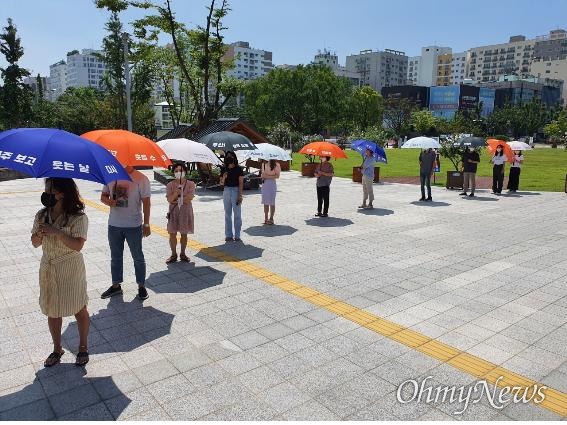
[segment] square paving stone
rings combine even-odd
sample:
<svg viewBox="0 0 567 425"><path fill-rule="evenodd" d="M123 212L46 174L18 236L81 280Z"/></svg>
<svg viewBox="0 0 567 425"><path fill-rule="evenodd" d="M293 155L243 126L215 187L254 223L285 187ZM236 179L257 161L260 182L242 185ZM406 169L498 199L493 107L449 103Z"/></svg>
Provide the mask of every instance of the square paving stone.
<svg viewBox="0 0 567 425"><path fill-rule="evenodd" d="M162 404L172 401L182 396L193 392L196 388L184 375L180 374L159 381L146 386L146 388L159 403Z"/></svg>
<svg viewBox="0 0 567 425"><path fill-rule="evenodd" d="M60 417L72 412L76 411L97 403L101 401L100 397L91 384L87 385L83 385L65 392L59 393L49 397L49 402L57 417Z"/></svg>
<svg viewBox="0 0 567 425"><path fill-rule="evenodd" d="M162 380L171 376L176 375L180 373L169 361L165 360L161 360L154 363L152 363L136 368L132 370L136 375L141 382L145 385L151 384L151 383Z"/></svg>
<svg viewBox="0 0 567 425"><path fill-rule="evenodd" d="M0 413L0 420L5 421L39 421L50 420L55 417L54 413L47 399L41 399L31 403L19 406L9 410Z"/></svg>

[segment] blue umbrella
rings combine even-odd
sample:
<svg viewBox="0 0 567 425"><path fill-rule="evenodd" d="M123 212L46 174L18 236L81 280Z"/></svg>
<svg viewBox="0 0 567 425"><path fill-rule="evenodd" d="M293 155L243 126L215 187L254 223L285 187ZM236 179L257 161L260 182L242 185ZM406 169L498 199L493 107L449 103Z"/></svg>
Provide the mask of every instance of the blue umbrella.
<svg viewBox="0 0 567 425"><path fill-rule="evenodd" d="M364 158L365 150L370 149L374 153L373 156L376 162L382 162L387 164L387 160L385 151L382 147L375 143L369 140L356 140L351 143L351 149L358 151Z"/></svg>
<svg viewBox="0 0 567 425"><path fill-rule="evenodd" d="M128 174L112 154L107 150L99 145L88 140L63 130L43 128L21 128L4 131L0 133L0 167L16 170L37 178L46 177L73 178L92 181L107 184L116 180L131 180Z"/></svg>

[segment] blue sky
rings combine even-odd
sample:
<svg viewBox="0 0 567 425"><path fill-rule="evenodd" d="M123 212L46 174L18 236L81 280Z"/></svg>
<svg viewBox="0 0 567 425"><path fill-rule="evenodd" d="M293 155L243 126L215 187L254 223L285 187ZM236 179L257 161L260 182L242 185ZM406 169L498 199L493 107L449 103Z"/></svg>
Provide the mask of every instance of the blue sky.
<svg viewBox="0 0 567 425"><path fill-rule="evenodd" d="M476 46L507 41L510 35L523 34L530 38L548 33L550 29L567 28L567 0L473 0L464 2L457 0L231 0L232 10L225 20L227 41L249 41L253 47L272 51L274 64L309 63L318 49L327 48L338 53L340 63L344 64L346 55L365 49L381 49L389 48L404 51L410 56L419 54L421 46L435 44L452 47L457 52ZM0 0L0 26L5 27L7 17L12 17L18 29L25 51L21 64L35 73L48 74L49 65L63 59L69 50L87 48L99 48L105 34L104 25L109 13L95 8L93 0ZM179 18L190 25L204 22L206 0L171 0ZM144 15L142 10L129 10L120 15L125 23ZM6 64L1 57L0 66Z"/></svg>

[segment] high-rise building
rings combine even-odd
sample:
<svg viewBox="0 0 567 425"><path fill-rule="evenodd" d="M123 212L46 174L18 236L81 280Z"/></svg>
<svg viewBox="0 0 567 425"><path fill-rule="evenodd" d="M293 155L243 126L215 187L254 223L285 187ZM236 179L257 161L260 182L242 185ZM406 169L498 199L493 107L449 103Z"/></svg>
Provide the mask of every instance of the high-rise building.
<svg viewBox="0 0 567 425"><path fill-rule="evenodd" d="M528 76L530 72L529 68L536 42L536 39L528 40L522 35L510 37L509 43L504 43L478 47L473 48L469 50L467 76L477 82L483 82L496 81L501 76L514 74L520 76Z"/></svg>
<svg viewBox="0 0 567 425"><path fill-rule="evenodd" d="M91 49L84 49L80 52L76 49L67 54L67 61L62 60L50 66L50 74L48 81L49 96L45 97L54 101L69 87L92 87L98 89L102 89L102 79L106 71L106 64L98 55L103 52Z"/></svg>
<svg viewBox="0 0 567 425"><path fill-rule="evenodd" d="M23 79L23 83L28 86L29 86L32 91L37 98L40 93L40 84L41 88L42 94L45 99L48 99L47 94L48 96L47 89L48 91L47 84L47 78L39 76L39 83L37 76L29 76Z"/></svg>
<svg viewBox="0 0 567 425"><path fill-rule="evenodd" d="M419 76L421 67L421 56L414 56L408 58L407 84L412 85L418 85Z"/></svg>
<svg viewBox="0 0 567 425"><path fill-rule="evenodd" d="M434 46L421 47L420 66L417 82L417 85L429 87L436 86L438 74L439 56L449 54L451 54L452 51L450 47Z"/></svg>
<svg viewBox="0 0 567 425"><path fill-rule="evenodd" d="M534 59L531 64L530 71L533 76L537 78L549 78L557 80L563 80L564 82L562 90L562 103L565 104L567 100L567 59L550 60Z"/></svg>
<svg viewBox="0 0 567 425"><path fill-rule="evenodd" d="M319 50L317 54L315 55L313 63L318 64L322 64L328 66L333 72L337 76L347 78L355 85L360 85L360 78L358 73L351 71L347 70L346 67L339 64L338 57L336 54L324 49L323 51Z"/></svg>
<svg viewBox="0 0 567 425"><path fill-rule="evenodd" d="M380 92L383 87L402 85L406 83L407 77L408 58L404 52L388 49L382 51L362 50L359 54L346 56L346 71L357 73L360 77L360 85L368 85Z"/></svg>
<svg viewBox="0 0 567 425"><path fill-rule="evenodd" d="M50 65L50 74L47 80L47 87L46 94L45 98L51 101L55 101L66 90L67 86L67 67L66 62L62 60L54 64Z"/></svg>
<svg viewBox="0 0 567 425"><path fill-rule="evenodd" d="M562 60L567 59L567 31L560 29L550 31L549 35L536 37L536 40L533 55L533 59L540 59L545 61L556 60Z"/></svg>
<svg viewBox="0 0 567 425"><path fill-rule="evenodd" d="M451 64L451 84L463 84L466 77L466 66L467 52L452 53Z"/></svg>
<svg viewBox="0 0 567 425"><path fill-rule="evenodd" d="M234 61L234 68L228 71L228 75L232 76L237 79L248 80L254 79L262 76L268 73L274 66L272 62L272 52L259 49L251 48L248 42L239 41L229 45L224 57Z"/></svg>

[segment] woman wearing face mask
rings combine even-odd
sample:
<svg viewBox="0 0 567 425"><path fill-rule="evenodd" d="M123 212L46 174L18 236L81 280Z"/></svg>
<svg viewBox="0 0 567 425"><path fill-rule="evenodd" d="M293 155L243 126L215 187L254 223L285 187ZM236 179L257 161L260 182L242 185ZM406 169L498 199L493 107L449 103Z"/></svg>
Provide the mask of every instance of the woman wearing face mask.
<svg viewBox="0 0 567 425"><path fill-rule="evenodd" d="M262 188L261 191L262 197L261 201L264 206L264 211L265 219L264 224L273 225L274 223L275 203L277 187L276 180L280 177L281 167L275 160L272 159L262 164L261 176L263 180Z"/></svg>
<svg viewBox="0 0 567 425"><path fill-rule="evenodd" d="M81 251L87 238L88 220L76 186L72 179L58 178L48 178L46 182L46 190L41 197L41 202L45 207L36 214L32 230L31 243L36 248L41 246L43 251L39 273L40 293L39 302L42 312L48 316L48 324L54 346L53 351L44 362L44 367L50 367L59 363L64 352L61 340L62 317L75 316L77 321L79 336L79 346L75 364L82 366L89 362L88 346L87 341L90 321L87 306L88 300L85 267Z"/></svg>
<svg viewBox="0 0 567 425"><path fill-rule="evenodd" d="M318 201L316 217L328 217L330 186L334 172L333 166L330 162L331 157L321 157L321 162L317 167L314 174L317 179L316 184L317 195Z"/></svg>
<svg viewBox="0 0 567 425"><path fill-rule="evenodd" d="M509 174L508 189L509 193L514 193L518 190L520 174L522 165L524 160L524 156L522 155L522 151L514 151L514 161L510 168Z"/></svg>
<svg viewBox="0 0 567 425"><path fill-rule="evenodd" d="M490 161L493 163L493 181L492 190L493 194L501 194L503 185L504 175L504 165L507 159L507 158L504 154L504 149L502 145L498 145L496 148L496 152Z"/></svg>
<svg viewBox="0 0 567 425"><path fill-rule="evenodd" d="M166 188L166 196L169 203L169 208L167 229L169 234L169 242L171 250L171 256L166 260L166 264L172 263L177 261L177 253L176 249L177 243L177 233L181 234L180 242L181 248L179 257L181 261L188 262L191 260L186 256L187 234L194 234L194 218L192 204L191 202L194 197L196 187L195 183L186 179L185 177L187 170L186 164L174 164L173 169L175 180L169 183Z"/></svg>
<svg viewBox="0 0 567 425"><path fill-rule="evenodd" d="M464 153L462 158L463 174L463 192L459 195L467 197L467 192L470 186L470 194L468 194L469 197L474 197L475 190L476 186L476 180L477 164L480 163L480 159L479 154L475 151L474 147L470 146Z"/></svg>
<svg viewBox="0 0 567 425"><path fill-rule="evenodd" d="M221 169L221 184L224 185L223 199L225 214L225 241L229 241L233 240L239 242L242 223L241 212L241 205L243 198L243 183L244 177L243 169L238 164L236 156L234 152L228 151L225 156L224 161L224 165ZM233 224L233 212L234 214L234 227Z"/></svg>

